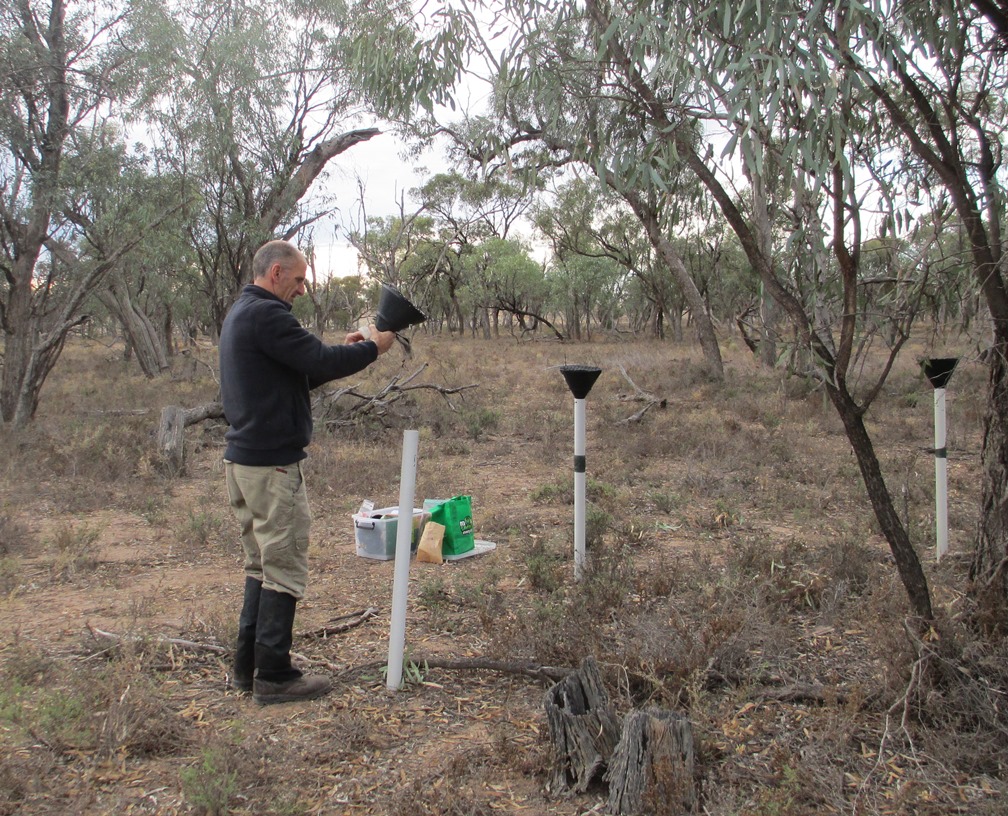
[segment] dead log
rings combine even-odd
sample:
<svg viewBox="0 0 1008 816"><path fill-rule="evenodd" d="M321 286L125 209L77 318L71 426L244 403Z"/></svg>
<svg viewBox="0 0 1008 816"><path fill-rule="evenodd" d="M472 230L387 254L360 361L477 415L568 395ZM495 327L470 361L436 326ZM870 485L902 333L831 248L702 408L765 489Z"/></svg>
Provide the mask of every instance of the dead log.
<svg viewBox="0 0 1008 816"><path fill-rule="evenodd" d="M594 658L588 656L578 670L569 674L547 692L544 703L553 747L553 758L551 778L547 786L551 793L585 792L592 780L604 773L619 736L619 719L610 703Z"/></svg>
<svg viewBox="0 0 1008 816"><path fill-rule="evenodd" d="M616 424L627 424L639 422L650 408L657 406L664 410L667 406L667 398L660 398L655 395L640 388L630 377L623 366L619 365L618 367L621 374L634 391L634 396L620 395L619 399L636 401L645 403L644 407L630 416L621 420Z"/></svg>
<svg viewBox="0 0 1008 816"><path fill-rule="evenodd" d="M609 785L608 812L614 816L676 816L693 812L696 805L696 794L694 780L694 750L691 724L688 719L674 712L652 708L630 712L624 720L621 736L612 756L604 778Z"/></svg>
<svg viewBox="0 0 1008 816"><path fill-rule="evenodd" d="M162 410L157 435L157 443L159 456L169 474L177 476L184 473L185 464L184 441L184 431L187 426L213 418L220 418L224 417L223 406L219 401L190 408L183 408L179 406L167 406Z"/></svg>

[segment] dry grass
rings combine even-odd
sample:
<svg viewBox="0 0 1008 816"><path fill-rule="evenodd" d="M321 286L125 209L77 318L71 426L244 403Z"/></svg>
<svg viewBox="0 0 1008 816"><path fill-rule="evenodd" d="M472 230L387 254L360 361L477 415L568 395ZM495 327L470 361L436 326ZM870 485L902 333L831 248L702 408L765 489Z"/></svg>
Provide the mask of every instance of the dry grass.
<svg viewBox="0 0 1008 816"><path fill-rule="evenodd" d="M0 814L224 813L245 814L574 814L602 808L604 790L553 800L543 793L551 756L540 683L518 674L429 668L422 659L480 657L569 667L595 655L619 711L655 704L687 715L694 726L701 811L711 815L1004 813L1006 790L1008 647L1002 635L979 628L966 574L976 514L984 373L980 365L962 364L948 391L950 556L933 562L932 392L908 355L868 417L880 460L930 579L939 620L923 638L903 629L908 607L838 422L823 394L810 384L761 369L728 341L726 382L712 384L692 348L670 344L603 341L582 345L418 337L413 360L388 359L351 379L359 391L375 393L397 372L407 376L426 363L420 382L480 386L447 399L429 389L409 393L386 416L316 437L307 466L313 513L313 580L295 626L301 635L324 628L334 616L376 605L380 617L338 636L296 639L295 652L336 679L336 692L318 703L261 709L225 688L228 659L213 648L231 644L240 600L240 557L223 487L220 423L206 423L187 432L188 475L167 479L154 454L153 437L161 407L213 400L212 347L179 362L179 376L148 382L104 343L71 344L47 387L36 425L0 442L0 606L9 623L0 645ZM414 564L410 578L409 686L390 696L382 678L392 565L355 558L349 517L363 499L397 504L401 430L420 430L416 499L472 494L478 537L497 542L494 554L439 567ZM555 367L565 362L595 363L605 370L588 400L589 567L582 581L574 582L571 536L572 399ZM636 423L621 422L637 410L618 366L641 388L668 401ZM87 629L125 636L110 642Z"/></svg>

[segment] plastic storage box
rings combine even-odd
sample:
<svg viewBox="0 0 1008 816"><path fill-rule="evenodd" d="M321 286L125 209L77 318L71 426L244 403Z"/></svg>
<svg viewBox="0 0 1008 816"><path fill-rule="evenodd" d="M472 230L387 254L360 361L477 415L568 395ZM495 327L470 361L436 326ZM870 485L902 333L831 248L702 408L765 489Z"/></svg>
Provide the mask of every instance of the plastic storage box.
<svg viewBox="0 0 1008 816"><path fill-rule="evenodd" d="M395 556L398 521L398 507L375 508L369 511L362 510L353 515L355 531L356 551L358 556L378 560L392 560ZM430 516L429 512L421 508L413 508L413 527L411 541L411 555L416 552L424 523Z"/></svg>

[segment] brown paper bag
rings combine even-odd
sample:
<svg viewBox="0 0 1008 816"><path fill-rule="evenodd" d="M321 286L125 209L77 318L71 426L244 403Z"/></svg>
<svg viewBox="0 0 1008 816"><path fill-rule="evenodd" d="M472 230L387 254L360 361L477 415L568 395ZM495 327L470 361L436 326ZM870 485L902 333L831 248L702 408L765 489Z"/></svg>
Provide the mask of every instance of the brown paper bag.
<svg viewBox="0 0 1008 816"><path fill-rule="evenodd" d="M442 545L445 529L444 525L429 520L424 527L418 546L417 561L439 564L443 563L442 550Z"/></svg>

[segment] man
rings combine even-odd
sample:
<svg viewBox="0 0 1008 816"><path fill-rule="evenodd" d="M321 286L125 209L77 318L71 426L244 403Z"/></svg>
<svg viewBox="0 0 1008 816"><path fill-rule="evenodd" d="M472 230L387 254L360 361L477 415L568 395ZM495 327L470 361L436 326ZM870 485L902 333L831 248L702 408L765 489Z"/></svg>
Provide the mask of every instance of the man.
<svg viewBox="0 0 1008 816"><path fill-rule="evenodd" d="M231 684L237 689L251 692L256 703L265 704L318 698L332 689L326 677L305 675L291 665L290 652L296 604L304 595L308 573L307 556L310 514L301 465L313 432L309 390L329 381L361 371L390 348L396 335L370 327L368 340L361 331L347 334L344 345L326 345L301 325L291 312L293 300L305 292L307 263L303 254L287 241L274 240L263 245L253 257L253 284L246 285L223 323L219 347L222 403L230 427L226 434L225 468L229 501L239 521L244 555L245 587Z"/></svg>

